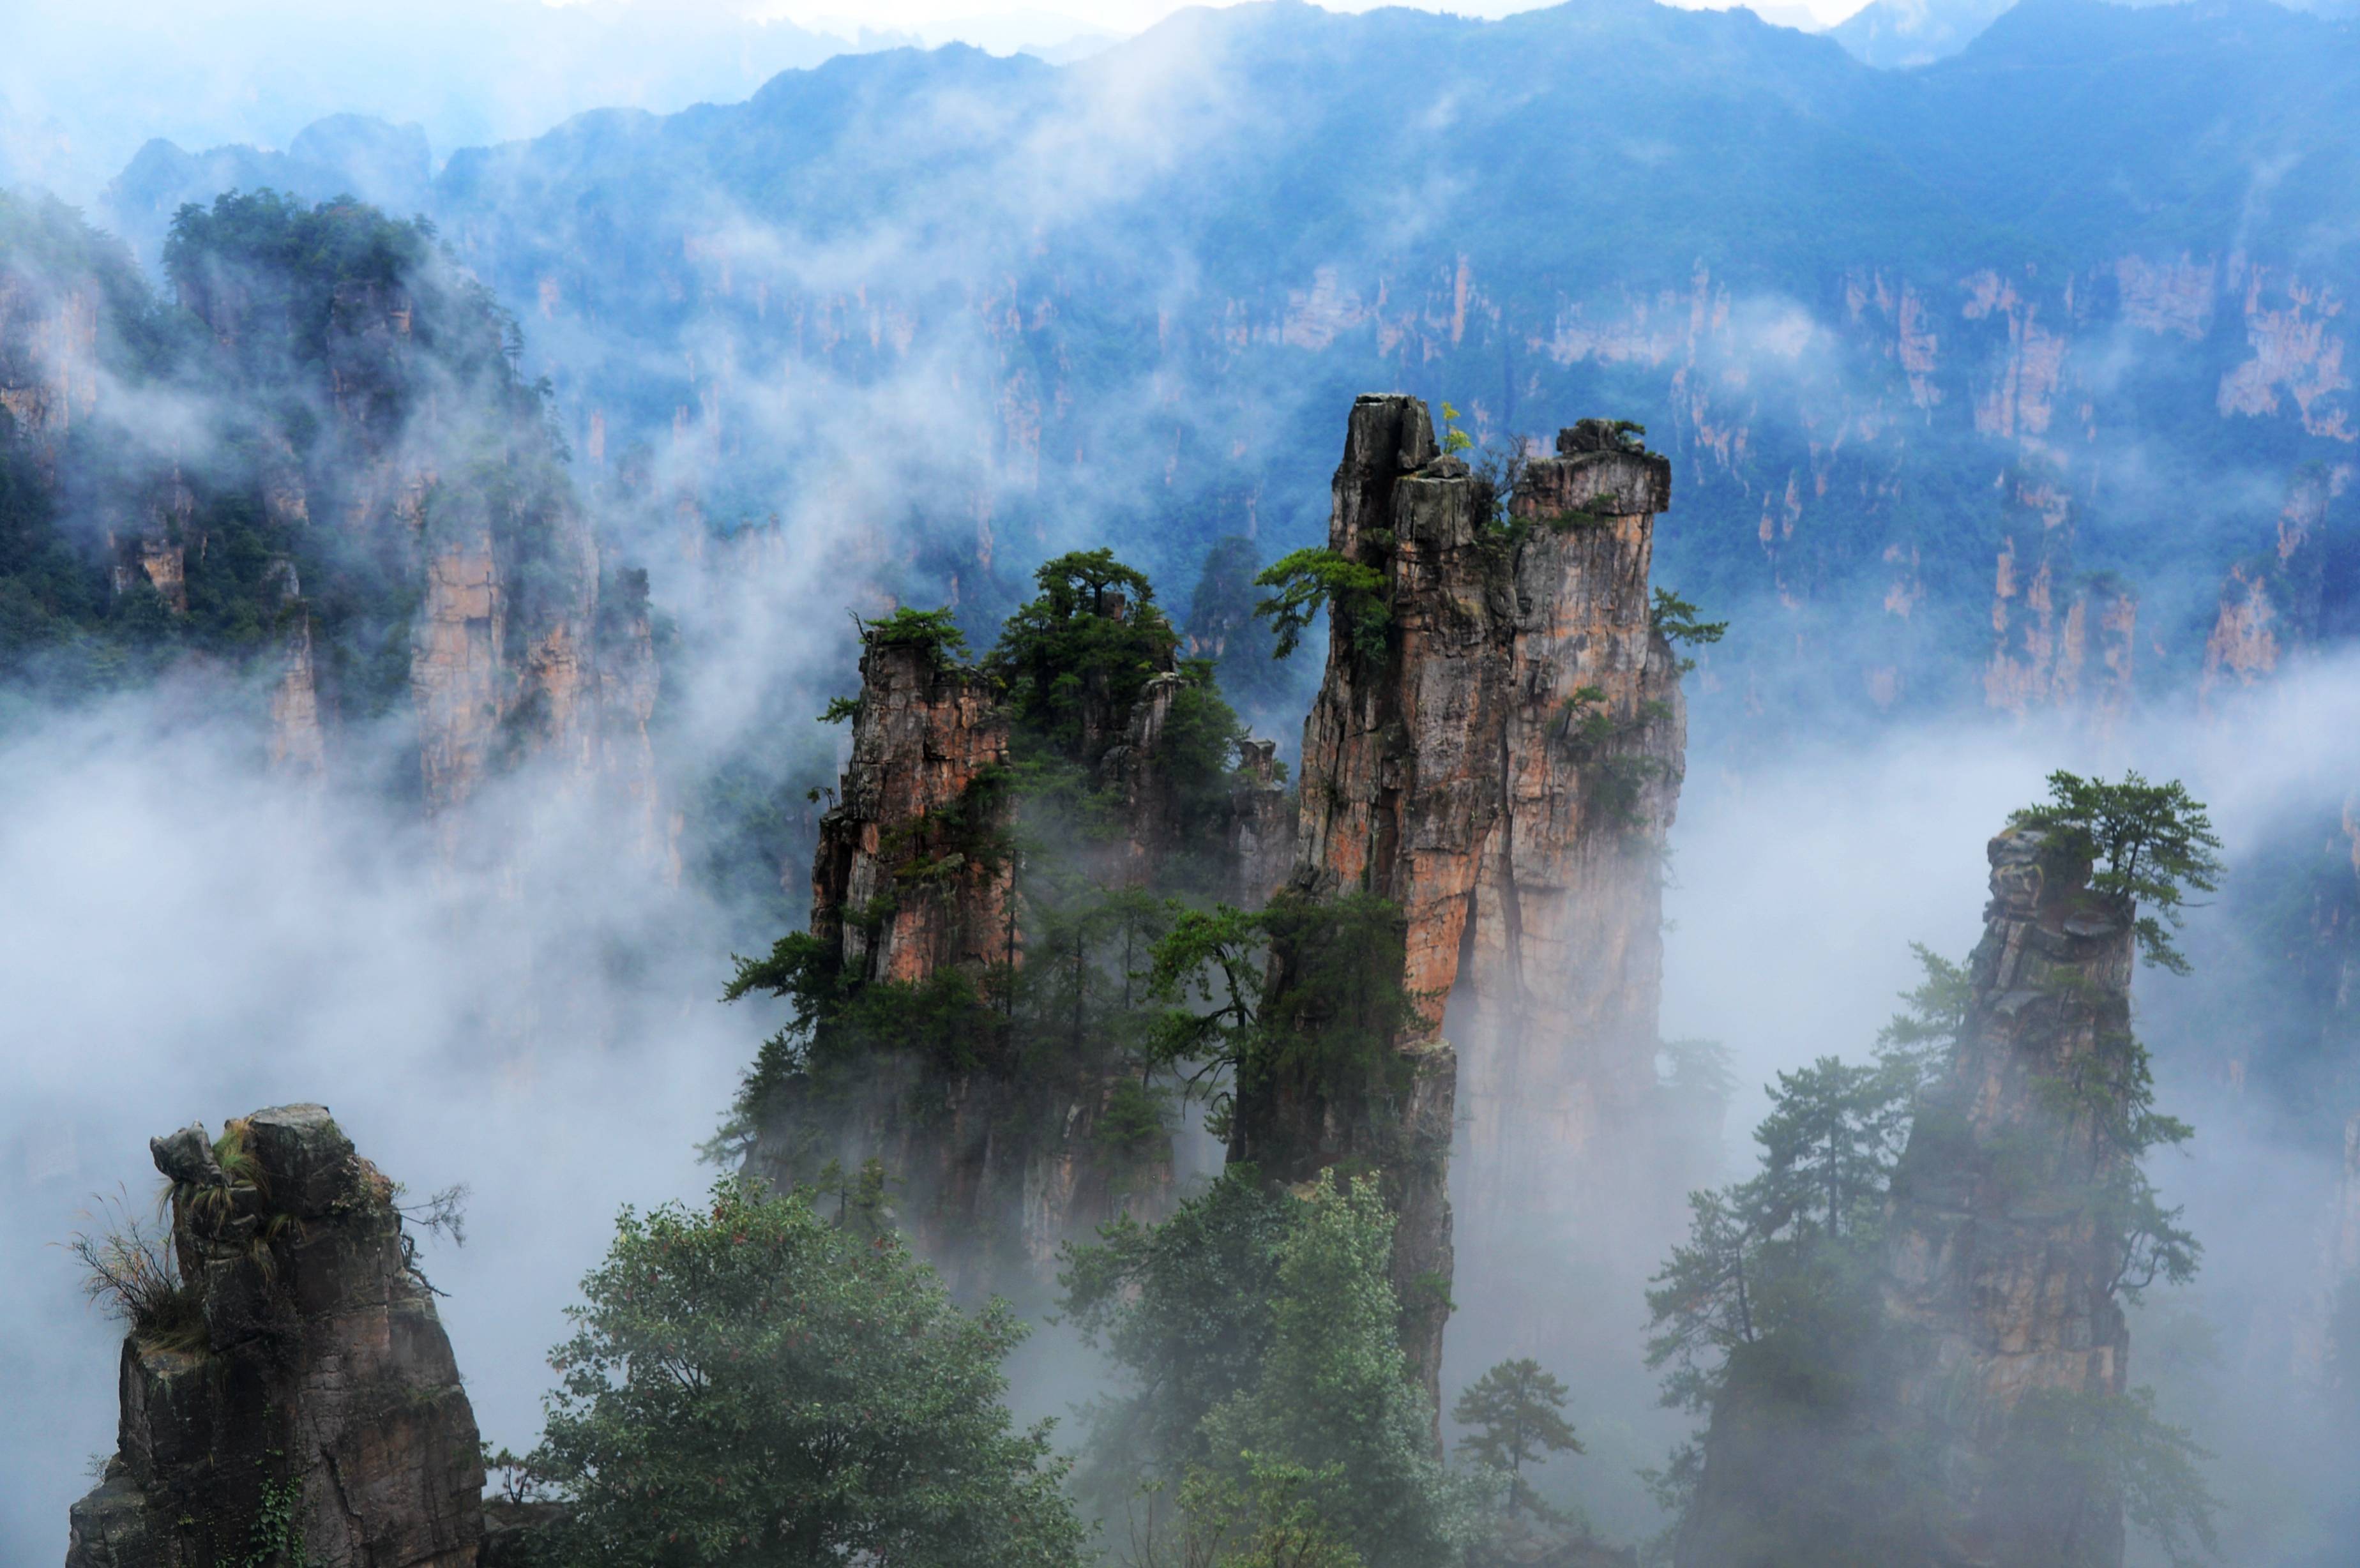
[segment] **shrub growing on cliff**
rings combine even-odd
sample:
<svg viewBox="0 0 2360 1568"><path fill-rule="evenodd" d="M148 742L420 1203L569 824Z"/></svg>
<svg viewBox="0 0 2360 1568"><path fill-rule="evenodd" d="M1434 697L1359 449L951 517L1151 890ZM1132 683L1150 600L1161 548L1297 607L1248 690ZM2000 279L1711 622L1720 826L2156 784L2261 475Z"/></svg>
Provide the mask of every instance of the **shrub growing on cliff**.
<svg viewBox="0 0 2360 1568"><path fill-rule="evenodd" d="M1703 620L1699 606L1666 588L1655 588L1650 614L1651 627L1675 647L1707 645L1719 642L1726 635L1729 622L1711 622ZM1682 659L1678 670L1683 674L1696 667L1694 659Z"/></svg>
<svg viewBox="0 0 2360 1568"><path fill-rule="evenodd" d="M1328 610L1334 630L1346 638L1358 658L1371 661L1383 659L1391 612L1385 599L1386 577L1379 569L1353 561L1328 548L1306 548L1289 553L1254 578L1257 585L1273 591L1255 606L1255 615L1269 620L1276 637L1273 657L1285 659L1299 647L1302 637L1322 608Z"/></svg>
<svg viewBox="0 0 2360 1568"><path fill-rule="evenodd" d="M948 607L925 612L901 605L886 616L860 620L859 625L865 642L875 647L915 647L926 652L936 669L946 669L959 662L967 655L967 642Z"/></svg>
<svg viewBox="0 0 2360 1568"><path fill-rule="evenodd" d="M85 1296L119 1319L134 1335L148 1343L174 1349L194 1349L206 1344L206 1329L200 1295L181 1275L172 1240L143 1222L120 1192L104 1203L104 1220L93 1229L74 1234L65 1247L82 1269Z"/></svg>
<svg viewBox="0 0 2360 1568"><path fill-rule="evenodd" d="M1372 1095L1381 1100L1405 1088L1408 1066L1392 1046L1416 1017L1414 999L1404 986L1405 926L1397 904L1360 892L1322 901L1284 890L1259 912L1229 909L1182 911L1154 950L1147 974L1152 996L1166 1007L1153 1040L1150 1060L1215 1094L1212 1129L1225 1135L1229 1090L1282 1080L1310 1085L1328 1096ZM1265 958L1275 964L1280 984L1266 985Z"/></svg>
<svg viewBox="0 0 2360 1568"><path fill-rule="evenodd" d="M1021 1432L1004 1409L1001 1362L1024 1332L1001 1302L967 1316L895 1236L828 1223L799 1194L776 1199L726 1180L700 1211L672 1203L643 1216L626 1209L606 1262L584 1280L585 1304L568 1309L578 1332L551 1355L561 1386L548 1398L545 1436L529 1465L572 1505L552 1554L565 1568L656 1568L871 1561L933 1568L1065 1568L1081 1561L1082 1531L1061 1491L1045 1424Z"/></svg>

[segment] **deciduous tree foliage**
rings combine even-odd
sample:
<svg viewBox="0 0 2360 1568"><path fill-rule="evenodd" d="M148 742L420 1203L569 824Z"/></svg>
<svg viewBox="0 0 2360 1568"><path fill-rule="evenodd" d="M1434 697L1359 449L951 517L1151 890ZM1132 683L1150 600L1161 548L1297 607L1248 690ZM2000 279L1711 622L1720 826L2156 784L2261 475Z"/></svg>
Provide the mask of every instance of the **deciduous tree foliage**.
<svg viewBox="0 0 2360 1568"><path fill-rule="evenodd" d="M1151 1538L1133 1554L1144 1563L1369 1564L1369 1568L1441 1568L1465 1546L1489 1485L1448 1472L1431 1448L1432 1409L1408 1375L1388 1270L1393 1224L1372 1177L1347 1182L1326 1171L1303 1197L1270 1192L1251 1170L1232 1172L1159 1228L1117 1221L1098 1246L1068 1250L1067 1308L1123 1369L1130 1388L1092 1410L1093 1486L1113 1514L1126 1487L1148 1487L1131 1517Z"/></svg>
<svg viewBox="0 0 2360 1568"><path fill-rule="evenodd" d="M530 1465L573 1505L552 1550L564 1568L750 1568L869 1561L928 1568L1073 1568L1081 1562L1082 1530L1062 1493L1045 1424L1018 1431L1004 1406L1001 1361L1025 1333L1002 1302L966 1315L893 1235L824 1220L801 1193L773 1198L725 1180L700 1211L671 1204L643 1215L626 1209L606 1262L586 1278L574 1336L552 1354L561 1384L548 1399L545 1437Z"/></svg>

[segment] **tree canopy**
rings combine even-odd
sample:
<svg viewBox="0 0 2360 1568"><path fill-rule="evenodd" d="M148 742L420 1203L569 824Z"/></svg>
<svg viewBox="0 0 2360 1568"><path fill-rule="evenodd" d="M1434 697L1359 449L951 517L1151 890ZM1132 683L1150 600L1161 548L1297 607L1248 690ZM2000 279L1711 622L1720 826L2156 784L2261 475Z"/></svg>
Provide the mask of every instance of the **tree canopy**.
<svg viewBox="0 0 2360 1568"><path fill-rule="evenodd" d="M2135 937L2145 960L2178 975L2189 973L2189 964L2171 938L2182 924L2186 892L2214 892L2224 866L2217 853L2221 846L2202 803L2194 800L2180 780L2152 784L2134 769L2114 784L2059 769L2049 776L2049 800L2019 810L2010 818L2012 824L2043 831L2061 846L2092 862L2091 887L2132 913Z"/></svg>
<svg viewBox="0 0 2360 1568"><path fill-rule="evenodd" d="M893 1235L848 1223L857 1207L824 1220L801 1192L777 1198L726 1179L700 1211L672 1203L644 1215L625 1209L607 1260L585 1279L574 1336L551 1355L561 1383L548 1399L545 1437L529 1465L571 1505L553 1546L566 1568L750 1568L864 1560L942 1568L1077 1568L1083 1532L1060 1488L1062 1467L1051 1458L1047 1424L1018 1431L1004 1406L1001 1362L1025 1333L1002 1302L966 1315Z"/></svg>
<svg viewBox="0 0 2360 1568"><path fill-rule="evenodd" d="M1480 1464L1509 1474L1508 1509L1513 1513L1521 1507L1539 1508L1539 1499L1523 1475L1524 1465L1545 1462L1550 1454L1584 1451L1573 1429L1561 1413L1568 1392L1564 1383L1531 1358L1514 1358L1496 1364L1462 1392L1451 1413L1456 1423L1477 1430L1464 1443Z"/></svg>

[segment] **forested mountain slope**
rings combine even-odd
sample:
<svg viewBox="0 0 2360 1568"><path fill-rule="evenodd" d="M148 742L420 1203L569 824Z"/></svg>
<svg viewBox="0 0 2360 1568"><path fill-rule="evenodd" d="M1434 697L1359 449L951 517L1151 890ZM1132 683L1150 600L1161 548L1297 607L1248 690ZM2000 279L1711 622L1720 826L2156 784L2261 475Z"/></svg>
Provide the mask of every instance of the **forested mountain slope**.
<svg viewBox="0 0 2360 1568"><path fill-rule="evenodd" d="M1321 500L1317 414L1346 392L1383 384L1457 402L1481 438L1546 430L1598 406L1630 410L1694 480L1665 533L1666 576L1739 620L1699 698L1736 719L1804 699L1866 714L1898 707L2120 705L2190 680L2242 681L2349 618L2354 416L2346 348L2355 185L2355 27L2256 4L2129 9L2070 0L2020 5L1956 58L1906 74L1865 68L1832 43L1733 14L1592 0L1491 23L1397 10L1347 17L1286 3L1183 15L1127 47L1066 69L956 49L846 58L776 78L744 104L585 115L533 141L455 153L433 181L432 212L460 256L520 306L577 451L594 469L637 463L667 519L691 509L719 528L829 508L866 528L880 584L1004 608L1030 561L1085 531L1183 579L1215 538L1251 532L1272 551L1311 538ZM153 147L115 192L132 229L192 191ZM267 158L236 164L243 180L300 172Z"/></svg>

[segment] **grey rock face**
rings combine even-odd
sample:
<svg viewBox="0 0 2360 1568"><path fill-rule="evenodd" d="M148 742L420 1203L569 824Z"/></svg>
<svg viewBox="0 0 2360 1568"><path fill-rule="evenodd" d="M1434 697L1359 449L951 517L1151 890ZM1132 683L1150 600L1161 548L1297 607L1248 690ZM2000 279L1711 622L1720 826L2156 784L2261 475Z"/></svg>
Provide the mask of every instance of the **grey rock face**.
<svg viewBox="0 0 2360 1568"><path fill-rule="evenodd" d="M213 1568L247 1562L308 1561L312 1568L475 1568L481 1532L482 1471L475 1424L430 1293L410 1268L393 1183L358 1154L323 1106L276 1106L226 1124L222 1155L192 1127L150 1145L167 1181L180 1292L136 1322L121 1353L119 1445L100 1485L72 1508L67 1568Z"/></svg>

